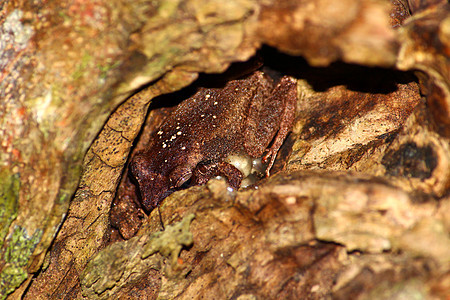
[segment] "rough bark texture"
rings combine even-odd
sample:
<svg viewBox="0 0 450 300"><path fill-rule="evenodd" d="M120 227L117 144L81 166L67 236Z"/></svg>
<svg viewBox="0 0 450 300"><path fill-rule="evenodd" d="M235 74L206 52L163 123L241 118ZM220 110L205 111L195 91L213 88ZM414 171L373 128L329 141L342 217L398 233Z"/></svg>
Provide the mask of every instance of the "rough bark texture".
<svg viewBox="0 0 450 300"><path fill-rule="evenodd" d="M450 261L450 76L450 7L446 1L310 0L300 1L212 0L162 1L21 1L5 0L0 5L0 129L2 137L0 181L0 298L51 299L139 298L182 299L301 299L365 299L421 296L432 300L448 296ZM158 210L140 216L142 225L134 238L120 241L110 225L110 211L119 183L128 176L124 168L153 98L182 89L196 79L199 72L211 73L224 71L230 63L249 59L263 43L292 56L266 51L264 59L272 67L286 70L298 79L298 117L293 131L274 167L282 171L258 183L258 188L230 192L225 182L214 180L203 186L177 192L166 199ZM149 115L147 131L152 131L160 120L156 111ZM401 71L416 71L418 84L412 74ZM167 227L161 234L160 218Z"/></svg>

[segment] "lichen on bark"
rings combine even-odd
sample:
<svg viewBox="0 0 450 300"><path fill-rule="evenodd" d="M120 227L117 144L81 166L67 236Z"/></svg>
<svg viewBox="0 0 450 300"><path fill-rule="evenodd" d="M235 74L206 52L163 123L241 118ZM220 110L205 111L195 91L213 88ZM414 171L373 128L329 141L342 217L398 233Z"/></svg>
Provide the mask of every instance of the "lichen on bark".
<svg viewBox="0 0 450 300"><path fill-rule="evenodd" d="M182 267L178 265L178 256L182 248L191 245L193 241L193 237L189 230L190 224L194 218L193 213L184 217L184 219L178 223L166 226L164 231L157 232L151 234L148 232L126 241L115 243L104 249L94 256L86 266L81 277L81 287L83 291L83 296L89 299L108 299L112 296L118 294L123 287L137 282L151 269L159 270L161 267L161 256L155 256L156 252L170 259L170 267L174 270Z"/></svg>

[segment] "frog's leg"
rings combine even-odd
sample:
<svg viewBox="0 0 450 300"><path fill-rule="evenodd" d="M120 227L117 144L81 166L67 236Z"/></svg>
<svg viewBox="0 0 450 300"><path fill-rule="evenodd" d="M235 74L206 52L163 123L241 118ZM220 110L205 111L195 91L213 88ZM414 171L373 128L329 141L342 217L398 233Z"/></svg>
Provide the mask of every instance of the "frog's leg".
<svg viewBox="0 0 450 300"><path fill-rule="evenodd" d="M295 117L295 113L297 98L296 80L292 77L284 76L277 85L269 97L263 99L259 98L254 99L251 105L244 132L245 138L244 146L248 154L254 157L261 157L266 150L267 152L263 157L263 161L268 162L268 166L266 170L266 176L269 176L270 170L274 163L277 153L286 137L292 128Z"/></svg>
<svg viewBox="0 0 450 300"><path fill-rule="evenodd" d="M226 162L219 162L215 163L201 163L197 166L193 172L193 175L191 179L191 185L202 185L208 182L208 180L217 176L222 176L226 178L230 186L236 189L238 189L240 185L243 178L243 175L241 171L231 164Z"/></svg>

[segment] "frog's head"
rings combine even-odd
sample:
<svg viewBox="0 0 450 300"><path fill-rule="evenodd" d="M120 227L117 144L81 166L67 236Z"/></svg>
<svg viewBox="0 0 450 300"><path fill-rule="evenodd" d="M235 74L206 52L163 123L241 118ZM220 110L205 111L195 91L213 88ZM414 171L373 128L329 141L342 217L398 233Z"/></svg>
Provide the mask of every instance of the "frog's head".
<svg viewBox="0 0 450 300"><path fill-rule="evenodd" d="M138 184L141 197L141 202L147 211L151 211L161 203L159 202L175 191L171 187L169 176L158 167L151 163L146 153L138 152L131 161L129 167L131 174L136 180Z"/></svg>

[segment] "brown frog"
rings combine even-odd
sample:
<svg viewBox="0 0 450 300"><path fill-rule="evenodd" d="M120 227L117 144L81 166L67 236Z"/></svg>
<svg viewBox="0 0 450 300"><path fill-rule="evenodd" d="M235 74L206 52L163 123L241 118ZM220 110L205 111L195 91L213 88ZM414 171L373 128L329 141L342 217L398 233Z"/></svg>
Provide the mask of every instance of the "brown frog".
<svg viewBox="0 0 450 300"><path fill-rule="evenodd" d="M257 71L245 78L230 81L222 88L201 88L195 95L181 103L174 112L153 135L148 148L136 153L130 164L131 173L138 183L143 205L149 212L158 205L162 200L189 180L191 185L203 184L212 177L219 175L225 176L232 187L238 188L243 176L241 172L223 159L231 154L244 153L256 158L264 155L263 160L269 162L265 173L268 176L279 149L292 127L295 115L295 106L297 98L296 80L285 75L274 88L273 80L261 71Z"/></svg>

